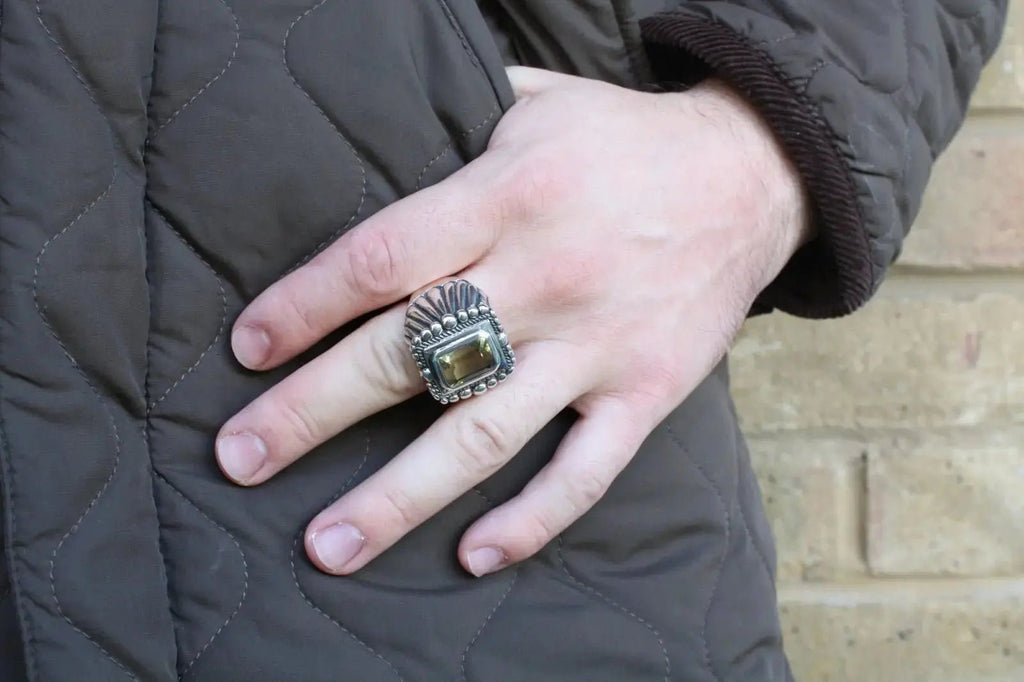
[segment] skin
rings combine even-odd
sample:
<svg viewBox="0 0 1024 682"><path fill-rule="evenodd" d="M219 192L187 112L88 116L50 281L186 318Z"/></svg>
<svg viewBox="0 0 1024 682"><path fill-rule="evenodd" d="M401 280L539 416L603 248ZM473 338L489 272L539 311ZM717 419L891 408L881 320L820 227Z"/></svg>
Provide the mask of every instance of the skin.
<svg viewBox="0 0 1024 682"><path fill-rule="evenodd" d="M462 276L486 291L517 352L517 371L499 388L455 405L392 461L315 517L304 535L307 554L321 570L343 576L361 568L421 523L502 467L559 411L571 406L580 416L550 462L515 498L483 515L465 532L458 549L459 561L473 575L483 575L531 556L596 503L652 430L705 378L728 350L753 301L810 235L807 202L794 169L758 113L725 85L713 80L685 93L640 93L591 80L516 66L508 70L518 101L499 123L484 154L441 183L403 199L364 221L306 265L271 286L242 312L233 328L232 347L241 365L263 371L287 361L336 328L366 312L383 310L352 334L252 402L222 427L215 450L223 473L240 485L258 486L321 443L364 418L425 390L403 338L404 309L410 297L439 281Z"/></svg>

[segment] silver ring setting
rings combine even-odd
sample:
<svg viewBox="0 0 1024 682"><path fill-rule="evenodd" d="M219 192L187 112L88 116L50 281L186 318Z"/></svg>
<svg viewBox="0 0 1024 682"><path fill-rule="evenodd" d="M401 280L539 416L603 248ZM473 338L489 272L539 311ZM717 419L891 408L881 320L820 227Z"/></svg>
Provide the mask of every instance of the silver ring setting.
<svg viewBox="0 0 1024 682"><path fill-rule="evenodd" d="M454 403L485 392L507 378L515 367L515 356L500 322L483 293L468 281L460 279L446 282L428 289L411 302L406 312L405 338L431 395L442 404Z"/></svg>

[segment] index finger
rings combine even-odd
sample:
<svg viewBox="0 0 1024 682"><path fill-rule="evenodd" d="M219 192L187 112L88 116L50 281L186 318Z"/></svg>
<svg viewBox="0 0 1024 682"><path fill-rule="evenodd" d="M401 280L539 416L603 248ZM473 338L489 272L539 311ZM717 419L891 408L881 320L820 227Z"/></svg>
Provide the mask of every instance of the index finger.
<svg viewBox="0 0 1024 682"><path fill-rule="evenodd" d="M250 369L268 369L285 362L352 319L405 298L420 286L466 268L490 249L498 229L493 220L484 220L483 199L471 174L464 169L442 182L389 205L344 235L308 263L276 282L250 303L235 322L231 339L233 352L240 363Z"/></svg>

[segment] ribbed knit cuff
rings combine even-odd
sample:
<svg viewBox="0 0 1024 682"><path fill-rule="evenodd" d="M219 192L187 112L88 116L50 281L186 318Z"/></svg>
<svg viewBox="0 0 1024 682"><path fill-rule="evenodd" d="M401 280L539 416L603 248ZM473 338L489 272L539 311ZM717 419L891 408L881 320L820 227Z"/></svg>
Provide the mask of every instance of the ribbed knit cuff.
<svg viewBox="0 0 1024 682"><path fill-rule="evenodd" d="M661 13L641 21L641 30L656 79L665 82L694 83L711 72L737 89L755 106L775 133L800 174L811 201L817 229L817 237L797 251L778 277L759 295L751 314L776 308L801 317L824 318L845 315L867 302L876 287L876 276L870 257L870 245L857 201L851 169L836 145L831 130L812 101L784 75L767 54L727 26L682 11Z"/></svg>

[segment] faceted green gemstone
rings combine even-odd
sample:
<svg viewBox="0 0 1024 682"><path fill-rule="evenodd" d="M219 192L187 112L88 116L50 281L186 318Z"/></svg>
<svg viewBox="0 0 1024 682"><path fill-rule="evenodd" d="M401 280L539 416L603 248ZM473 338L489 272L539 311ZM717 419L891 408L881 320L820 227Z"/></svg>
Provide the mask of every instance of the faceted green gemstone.
<svg viewBox="0 0 1024 682"><path fill-rule="evenodd" d="M480 376L495 368L497 364L490 334L481 330L462 340L456 345L447 349L435 356L435 363L443 381L448 387L453 388L467 381Z"/></svg>

